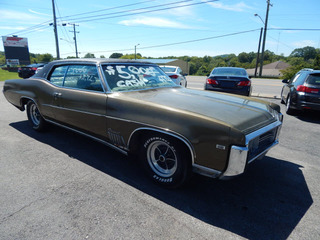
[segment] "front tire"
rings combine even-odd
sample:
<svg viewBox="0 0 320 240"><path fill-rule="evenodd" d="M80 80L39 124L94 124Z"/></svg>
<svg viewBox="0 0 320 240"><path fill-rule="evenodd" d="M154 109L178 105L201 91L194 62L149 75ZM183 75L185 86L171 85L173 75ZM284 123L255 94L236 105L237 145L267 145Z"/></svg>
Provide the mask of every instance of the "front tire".
<svg viewBox="0 0 320 240"><path fill-rule="evenodd" d="M37 106L33 101L29 101L27 104L27 115L29 122L34 130L39 131L39 132L44 130L46 126L46 122L45 121L41 115L39 110Z"/></svg>
<svg viewBox="0 0 320 240"><path fill-rule="evenodd" d="M185 145L181 142L169 136L158 134L153 134L143 139L143 144L140 150L140 159L141 163L146 171L147 175L156 183L168 188L176 188L182 185L187 182L191 175L191 164L189 151Z"/></svg>

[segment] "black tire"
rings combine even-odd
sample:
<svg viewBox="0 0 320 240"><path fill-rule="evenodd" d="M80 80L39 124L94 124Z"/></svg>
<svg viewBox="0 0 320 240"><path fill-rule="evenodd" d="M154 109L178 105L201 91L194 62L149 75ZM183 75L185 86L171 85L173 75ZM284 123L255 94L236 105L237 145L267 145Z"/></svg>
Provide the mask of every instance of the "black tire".
<svg viewBox="0 0 320 240"><path fill-rule="evenodd" d="M29 122L34 130L39 131L39 132L44 130L46 126L46 122L45 121L41 115L39 110L37 106L33 101L29 101L27 104L27 115Z"/></svg>
<svg viewBox="0 0 320 240"><path fill-rule="evenodd" d="M296 112L294 111L296 110L292 109L291 101L291 97L292 96L288 95L286 105L286 113L290 115L292 115Z"/></svg>
<svg viewBox="0 0 320 240"><path fill-rule="evenodd" d="M280 97L281 95L281 104L285 104L285 102L283 98L283 89L282 89L281 93Z"/></svg>
<svg viewBox="0 0 320 240"><path fill-rule="evenodd" d="M169 136L155 133L144 138L140 150L140 160L142 165L146 171L147 175L156 183L168 188L176 188L181 186L187 182L191 176L192 172L191 169L191 165L190 152L186 146L180 141Z"/></svg>

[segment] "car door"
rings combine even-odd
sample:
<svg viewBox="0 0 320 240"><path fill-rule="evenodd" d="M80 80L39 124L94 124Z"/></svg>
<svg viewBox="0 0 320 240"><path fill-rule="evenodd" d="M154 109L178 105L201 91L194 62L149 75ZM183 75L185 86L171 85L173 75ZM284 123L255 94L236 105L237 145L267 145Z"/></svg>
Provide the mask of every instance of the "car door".
<svg viewBox="0 0 320 240"><path fill-rule="evenodd" d="M287 101L287 97L289 96L292 89L294 85L294 83L299 76L300 76L300 72L295 75L295 76L290 79L288 83L284 85L282 90L282 94L281 94L283 99L284 99L286 103Z"/></svg>
<svg viewBox="0 0 320 240"><path fill-rule="evenodd" d="M61 124L97 137L105 139L106 135L106 109L107 95L106 95L98 73L96 65L76 64L71 65L65 65L56 67L51 74L48 81L57 86L52 94L53 102L53 112L55 121Z"/></svg>

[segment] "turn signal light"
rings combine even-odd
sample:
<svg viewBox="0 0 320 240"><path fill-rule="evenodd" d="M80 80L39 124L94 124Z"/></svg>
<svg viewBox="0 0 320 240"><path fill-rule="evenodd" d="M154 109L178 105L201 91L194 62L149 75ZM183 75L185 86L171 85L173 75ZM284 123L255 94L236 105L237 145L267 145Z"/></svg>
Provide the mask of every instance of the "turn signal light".
<svg viewBox="0 0 320 240"><path fill-rule="evenodd" d="M312 88L301 85L300 85L298 86L297 87L297 92L313 93L317 93L315 94L319 93L319 89L315 88Z"/></svg>

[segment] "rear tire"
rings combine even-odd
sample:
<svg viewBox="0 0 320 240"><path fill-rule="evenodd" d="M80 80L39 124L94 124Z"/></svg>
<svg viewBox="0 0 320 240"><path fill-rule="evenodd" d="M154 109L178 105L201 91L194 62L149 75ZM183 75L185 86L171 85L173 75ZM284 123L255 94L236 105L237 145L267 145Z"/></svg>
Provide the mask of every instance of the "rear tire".
<svg viewBox="0 0 320 240"><path fill-rule="evenodd" d="M286 113L290 115L292 115L296 112L295 111L293 108L292 110L291 97L292 96L288 95L286 105Z"/></svg>
<svg viewBox="0 0 320 240"><path fill-rule="evenodd" d="M37 106L33 101L29 101L27 104L27 116L30 124L34 130L39 131L39 132L44 130L46 126L46 122L45 121L41 115L39 110Z"/></svg>
<svg viewBox="0 0 320 240"><path fill-rule="evenodd" d="M145 170L148 176L156 183L162 186L169 188L176 188L185 184L190 177L192 173L191 168L191 161L189 151L185 145L181 142L169 136L155 133L149 135L143 139L142 145L140 149L140 158L141 163Z"/></svg>

